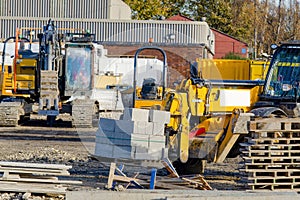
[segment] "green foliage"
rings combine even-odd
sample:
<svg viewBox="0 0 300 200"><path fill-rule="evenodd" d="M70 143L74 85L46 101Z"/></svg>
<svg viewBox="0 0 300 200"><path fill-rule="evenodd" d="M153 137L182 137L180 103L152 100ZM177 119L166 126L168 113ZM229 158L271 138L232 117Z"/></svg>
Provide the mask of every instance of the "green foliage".
<svg viewBox="0 0 300 200"><path fill-rule="evenodd" d="M229 34L233 33L232 21L233 17L232 12L230 5L230 0L189 0L187 1L188 9L191 13L196 21L200 21L203 17L205 17L208 24L212 27L218 30Z"/></svg>
<svg viewBox="0 0 300 200"><path fill-rule="evenodd" d="M209 26L236 38L248 44L250 48L254 49L256 56L261 52L271 53L269 48L270 44L293 39L294 40L300 40L300 5L299 0L290 0L288 1L280 0L199 0L122 0L131 7L133 19L141 19L143 20L167 18L180 13L199 22L204 16Z"/></svg>
<svg viewBox="0 0 300 200"><path fill-rule="evenodd" d="M166 18L170 17L179 13L183 6L185 1L183 0L163 0L165 1L157 0L122 0L131 7L132 11L132 18L135 19L141 20L158 19Z"/></svg>
<svg viewBox="0 0 300 200"><path fill-rule="evenodd" d="M223 58L222 56L222 59L226 59L239 60L245 60L246 58L241 57L241 56L232 52L227 53Z"/></svg>

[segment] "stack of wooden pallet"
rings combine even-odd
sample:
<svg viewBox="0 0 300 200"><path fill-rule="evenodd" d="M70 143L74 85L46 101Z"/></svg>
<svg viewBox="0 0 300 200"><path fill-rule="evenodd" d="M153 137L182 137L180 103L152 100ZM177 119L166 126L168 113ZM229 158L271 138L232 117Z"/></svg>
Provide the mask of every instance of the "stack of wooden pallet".
<svg viewBox="0 0 300 200"><path fill-rule="evenodd" d="M241 170L248 173L248 186L253 190L260 190L264 189L273 190L285 190L283 189L300 191L300 124L299 120L291 118L265 118L261 119L254 119L250 123L250 134L246 142L241 144L243 156L245 163L244 168Z"/></svg>
<svg viewBox="0 0 300 200"><path fill-rule="evenodd" d="M0 191L23 192L39 193L58 194L65 194L68 184L81 184L81 181L59 180L58 177L61 176L68 176L70 175L68 171L71 167L71 166L52 164L25 163L23 162L0 162L0 172L2 172L2 177L0 177Z"/></svg>

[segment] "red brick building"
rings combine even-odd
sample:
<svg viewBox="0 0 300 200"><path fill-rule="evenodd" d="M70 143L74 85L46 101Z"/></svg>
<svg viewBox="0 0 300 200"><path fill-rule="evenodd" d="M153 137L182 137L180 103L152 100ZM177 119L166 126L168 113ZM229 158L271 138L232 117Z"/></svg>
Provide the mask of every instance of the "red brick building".
<svg viewBox="0 0 300 200"><path fill-rule="evenodd" d="M241 41L237 39L222 32L212 28L211 29L215 35L215 53L214 58L217 59L225 57L226 54L230 53L234 53L234 54L244 58L248 58L248 47L247 43Z"/></svg>

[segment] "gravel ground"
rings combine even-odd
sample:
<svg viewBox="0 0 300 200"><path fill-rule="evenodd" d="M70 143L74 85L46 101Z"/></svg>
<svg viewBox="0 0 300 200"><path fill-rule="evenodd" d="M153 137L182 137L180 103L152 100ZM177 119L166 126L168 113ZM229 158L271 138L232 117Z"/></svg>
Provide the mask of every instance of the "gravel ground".
<svg viewBox="0 0 300 200"><path fill-rule="evenodd" d="M72 185L67 189L72 190L103 190L105 187L109 170L109 162L95 160L90 154L94 147L94 136L96 129L85 130L63 127L52 127L24 126L13 128L0 128L0 161L13 161L26 162L63 164L73 166L69 171L71 175L70 177L61 177L71 180L79 180L84 183L81 185ZM213 189L220 190L246 190L243 179L243 174L238 169L242 160L241 158L226 159L223 164L208 163L204 176ZM0 200L5 199L64 199L64 195L56 196L49 196L26 193L0 193ZM136 172L146 173L150 172L150 168L125 164L124 170L129 176Z"/></svg>

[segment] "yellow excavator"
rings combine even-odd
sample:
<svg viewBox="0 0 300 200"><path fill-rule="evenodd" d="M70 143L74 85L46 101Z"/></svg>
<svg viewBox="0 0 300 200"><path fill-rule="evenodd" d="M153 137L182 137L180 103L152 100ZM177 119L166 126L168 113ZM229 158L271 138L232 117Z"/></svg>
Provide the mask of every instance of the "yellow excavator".
<svg viewBox="0 0 300 200"><path fill-rule="evenodd" d="M97 78L94 72L95 66L99 58L98 54L102 49L101 45L94 42L94 34L80 31L76 34L72 28L70 32L63 32L71 29L58 29L50 19L44 27L42 32L38 34L39 43L37 44L39 51L34 53L31 48L32 40L20 37L20 31L17 32L15 37L8 38L4 43L1 72L0 73L0 126L17 126L23 117L27 117L33 113L43 116L47 116L48 125L53 125L57 116L62 113L69 113L72 117L72 125L76 127L89 127L93 126L93 121L98 121L98 117L99 113L120 108L119 91L114 89L104 89L96 87ZM15 43L13 63L9 63L5 60L6 56L6 46L11 40Z"/></svg>

